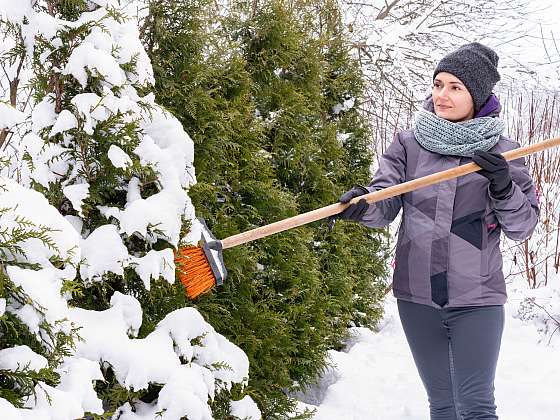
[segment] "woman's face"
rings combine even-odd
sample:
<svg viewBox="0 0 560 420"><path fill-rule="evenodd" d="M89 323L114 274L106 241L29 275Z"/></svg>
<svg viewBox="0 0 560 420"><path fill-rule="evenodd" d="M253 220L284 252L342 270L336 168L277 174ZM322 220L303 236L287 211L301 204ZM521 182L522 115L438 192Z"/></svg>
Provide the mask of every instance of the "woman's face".
<svg viewBox="0 0 560 420"><path fill-rule="evenodd" d="M432 91L432 98L436 115L447 120L457 122L472 119L474 116L474 104L471 96L468 90L460 80L451 73L441 72L436 75Z"/></svg>

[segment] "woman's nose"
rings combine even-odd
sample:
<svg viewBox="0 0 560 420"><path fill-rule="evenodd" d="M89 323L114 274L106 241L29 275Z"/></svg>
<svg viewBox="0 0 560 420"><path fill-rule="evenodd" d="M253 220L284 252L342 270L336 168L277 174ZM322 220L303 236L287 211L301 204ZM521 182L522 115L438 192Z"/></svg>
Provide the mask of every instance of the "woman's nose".
<svg viewBox="0 0 560 420"><path fill-rule="evenodd" d="M443 89L442 87L438 93L438 96L442 98L447 98L448 96L448 91L447 87L444 87Z"/></svg>

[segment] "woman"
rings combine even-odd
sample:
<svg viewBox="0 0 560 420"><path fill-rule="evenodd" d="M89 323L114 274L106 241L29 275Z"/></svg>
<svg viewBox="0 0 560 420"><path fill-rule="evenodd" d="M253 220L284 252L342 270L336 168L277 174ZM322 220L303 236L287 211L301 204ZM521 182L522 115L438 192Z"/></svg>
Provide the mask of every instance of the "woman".
<svg viewBox="0 0 560 420"><path fill-rule="evenodd" d="M519 242L529 237L537 224L539 211L534 185L523 159L507 162L500 153L520 146L503 136L504 123L498 116L501 106L491 91L500 78L497 70L498 56L493 50L478 43L470 43L444 57L435 69L432 93L416 116L414 129L400 132L380 159L379 168L368 187L356 186L341 196L339 201L345 203L360 195L474 161L482 168L478 172L423 188L369 205L364 199L348 207L338 217L359 222L374 229L388 225L403 210L396 251L393 287L401 320L415 363L428 395L431 420L497 420L494 398L494 379L504 322L505 286L500 248L500 233Z"/></svg>

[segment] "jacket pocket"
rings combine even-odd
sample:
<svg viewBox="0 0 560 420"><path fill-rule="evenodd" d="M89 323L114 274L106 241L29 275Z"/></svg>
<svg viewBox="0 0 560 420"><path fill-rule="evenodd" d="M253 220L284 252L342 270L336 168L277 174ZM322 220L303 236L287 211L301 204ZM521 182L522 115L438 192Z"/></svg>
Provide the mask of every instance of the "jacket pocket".
<svg viewBox="0 0 560 420"><path fill-rule="evenodd" d="M486 275L491 275L502 268L502 260L500 246L501 227L495 213L492 211L486 215L484 220L486 237L485 239L486 245L484 252L485 264L486 269L485 272Z"/></svg>
<svg viewBox="0 0 560 420"><path fill-rule="evenodd" d="M499 223L496 216L494 212L492 210L492 212L486 215L485 218L485 223L486 231L489 236L493 234L493 233L497 233L499 227Z"/></svg>

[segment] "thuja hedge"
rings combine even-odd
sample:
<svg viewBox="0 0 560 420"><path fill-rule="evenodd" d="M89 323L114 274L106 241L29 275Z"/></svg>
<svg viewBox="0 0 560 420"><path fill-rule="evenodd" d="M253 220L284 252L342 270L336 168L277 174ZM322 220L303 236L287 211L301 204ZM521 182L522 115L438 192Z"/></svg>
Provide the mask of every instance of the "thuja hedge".
<svg viewBox="0 0 560 420"><path fill-rule="evenodd" d="M178 118L195 143L195 163L198 183L188 191L198 212L219 239L335 202L340 193L355 183L367 183L373 156L369 148L367 122L358 111L364 81L344 36L340 14L335 1L268 1L235 4L218 14L210 0L153 0L147 17L141 24L141 33L154 69L156 99ZM192 302L215 328L247 352L251 365L248 391L259 405L266 419L286 418L296 405L290 393L313 382L327 365L326 350L342 347L351 325L373 326L382 314L380 300L383 292L387 252L380 232L339 220L331 231L323 220L224 251L229 276L223 287Z"/></svg>

